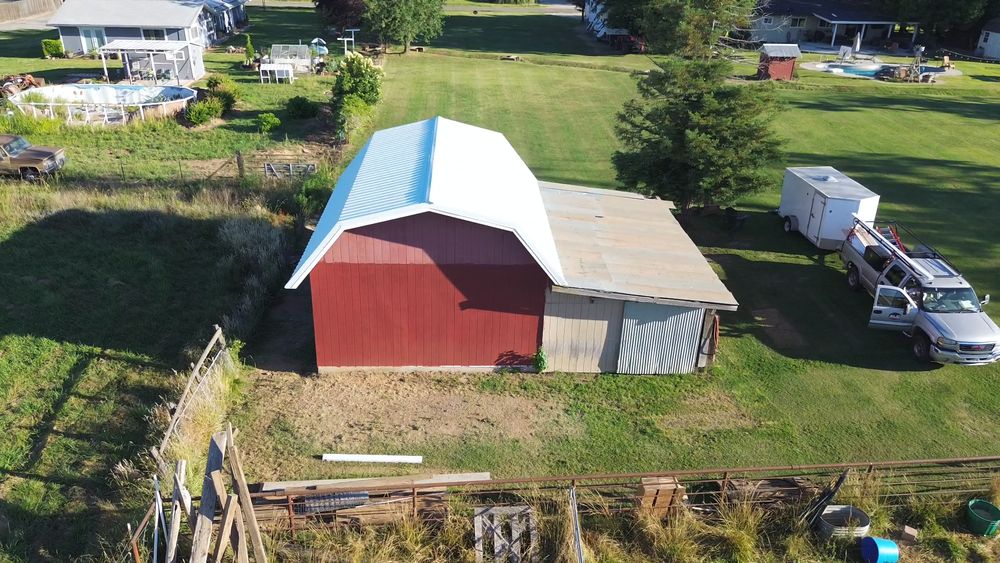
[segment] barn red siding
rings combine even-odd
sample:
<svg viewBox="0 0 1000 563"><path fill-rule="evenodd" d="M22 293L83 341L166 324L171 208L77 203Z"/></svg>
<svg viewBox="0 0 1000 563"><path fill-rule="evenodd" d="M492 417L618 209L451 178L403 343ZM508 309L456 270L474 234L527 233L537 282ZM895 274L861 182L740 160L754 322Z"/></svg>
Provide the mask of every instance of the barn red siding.
<svg viewBox="0 0 1000 563"><path fill-rule="evenodd" d="M760 79L783 80L793 81L796 61L796 58L773 58L761 53L759 65L758 74Z"/></svg>
<svg viewBox="0 0 1000 563"><path fill-rule="evenodd" d="M527 364L540 344L547 277L512 233L432 213L426 213L345 232L310 274L318 366L323 367L370 366L470 366Z"/></svg>

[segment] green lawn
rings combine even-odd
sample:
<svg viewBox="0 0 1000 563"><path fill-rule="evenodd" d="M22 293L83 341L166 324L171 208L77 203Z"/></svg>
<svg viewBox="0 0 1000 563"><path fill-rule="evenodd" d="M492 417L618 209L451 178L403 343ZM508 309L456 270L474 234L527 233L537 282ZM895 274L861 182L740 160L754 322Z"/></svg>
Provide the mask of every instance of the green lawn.
<svg viewBox="0 0 1000 563"><path fill-rule="evenodd" d="M292 120L284 112L287 100L294 96L304 96L318 102L328 102L334 80L332 76L302 76L292 84L260 84L256 73L241 68L242 54L226 54L222 47L205 54L206 71L230 75L242 86L243 98L233 113L217 126L190 129L172 120L161 121L121 128L63 127L51 132L42 132L29 136L35 144L65 146L70 162L64 174L69 179L85 179L118 178L124 170L127 179L175 181L207 176L212 166L194 166L178 161L232 158L237 151L249 152L254 150L287 147L326 133L321 120ZM54 31L0 32L0 75L16 72L25 72L45 78L48 83L65 82L70 74L101 75L101 61L87 58L43 60L39 55L41 38L58 37ZM294 43L323 35L325 27L310 8L248 8L249 16L254 24L251 33L256 49L268 50L273 43ZM256 117L263 112L274 112L284 122L265 136L257 132ZM237 35L230 42L243 47L245 38Z"/></svg>
<svg viewBox="0 0 1000 563"><path fill-rule="evenodd" d="M817 251L801 237L784 235L776 215L782 169L772 169L773 188L739 203L751 216L744 230L732 236L716 217L690 220L690 232L741 303L740 312L724 315L720 358L709 376L655 377L579 376L481 376L434 384L476 391L482 401L513 397L524 399L526 413L534 400L552 400L572 418L572 428L543 440L519 440L480 434L401 442L382 436L372 443L373 449L424 454L429 468L487 470L503 476L575 472L661 470L672 468L997 454L995 419L1000 409L1000 364L988 367L922 366L910 358L905 337L866 329L871 298L848 291L837 255ZM881 215L907 224L951 258L982 293L1000 294L1000 224L995 220L1000 183L1000 66L958 63L966 75L934 85L892 85L800 71L800 82L775 86L784 107L774 126L786 141L787 165L834 165L882 195ZM610 187L616 185L609 159L615 148L614 115L635 90L630 74L593 68L618 65L621 55L586 54L574 18L531 15L493 15L482 17L449 16L445 34L428 52L389 59L386 96L376 120L379 129L439 115L502 131L540 179ZM776 309L801 337L800 342L775 342L755 314L763 309ZM334 440L311 441L282 422L278 439L297 444L299 454L338 447ZM311 477L354 472L307 461L292 473ZM478 58L490 52L523 53L535 63L514 63ZM568 67L556 60L564 56L578 57L592 68ZM510 30L535 41L523 43L508 37Z"/></svg>

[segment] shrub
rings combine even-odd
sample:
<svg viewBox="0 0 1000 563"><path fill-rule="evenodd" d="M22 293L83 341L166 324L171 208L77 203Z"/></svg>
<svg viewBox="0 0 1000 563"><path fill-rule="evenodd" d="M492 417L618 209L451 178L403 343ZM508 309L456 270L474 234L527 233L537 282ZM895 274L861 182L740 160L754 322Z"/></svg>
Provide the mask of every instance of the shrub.
<svg viewBox="0 0 1000 563"><path fill-rule="evenodd" d="M237 101L237 96L235 92L227 89L219 89L211 91L210 97L216 100L220 103L223 113L227 113L233 110Z"/></svg>
<svg viewBox="0 0 1000 563"><path fill-rule="evenodd" d="M281 125L280 119L274 114L269 112L258 114L257 123L260 133L265 134L269 132L273 129Z"/></svg>
<svg viewBox="0 0 1000 563"><path fill-rule="evenodd" d="M534 368L537 373L541 373L545 372L548 368L548 358L547 354L543 348L539 347L536 352L532 359Z"/></svg>
<svg viewBox="0 0 1000 563"><path fill-rule="evenodd" d="M334 174L329 170L324 168L305 178L294 198L300 212L305 215L312 215L320 213L329 199L335 180Z"/></svg>
<svg viewBox="0 0 1000 563"><path fill-rule="evenodd" d="M320 109L318 104L302 96L296 96L289 99L286 106L286 110L289 117L293 119L303 119L315 117Z"/></svg>
<svg viewBox="0 0 1000 563"><path fill-rule="evenodd" d="M61 40L57 39L45 39L41 41L43 56L54 58L61 58L65 56L65 52Z"/></svg>
<svg viewBox="0 0 1000 563"><path fill-rule="evenodd" d="M51 118L35 118L15 110L11 115L0 115L0 131L7 133L19 135L32 135L53 134L58 132L63 124L60 120Z"/></svg>
<svg viewBox="0 0 1000 563"><path fill-rule="evenodd" d="M381 96L382 79L384 74L382 70L374 65L370 59L357 54L351 53L342 60L338 66L338 75L333 94L335 100L353 95L358 97L367 104L372 105L378 102Z"/></svg>
<svg viewBox="0 0 1000 563"><path fill-rule="evenodd" d="M255 58L255 49L250 34L247 34L245 44L245 64L248 66L254 62Z"/></svg>
<svg viewBox="0 0 1000 563"><path fill-rule="evenodd" d="M208 97L204 99L190 104L187 110L187 117L190 122L195 125L200 125L208 122L215 118L221 117L223 110L222 102L214 97Z"/></svg>

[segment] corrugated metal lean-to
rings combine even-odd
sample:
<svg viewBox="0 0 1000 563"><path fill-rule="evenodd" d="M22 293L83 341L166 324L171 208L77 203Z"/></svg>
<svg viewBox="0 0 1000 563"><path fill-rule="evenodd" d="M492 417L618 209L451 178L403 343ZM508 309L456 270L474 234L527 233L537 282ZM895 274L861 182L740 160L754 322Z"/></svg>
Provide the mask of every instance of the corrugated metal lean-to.
<svg viewBox="0 0 1000 563"><path fill-rule="evenodd" d="M617 370L621 374L652 374L689 373L696 369L700 339L705 311L701 309L635 302L625 302L621 341Z"/></svg>

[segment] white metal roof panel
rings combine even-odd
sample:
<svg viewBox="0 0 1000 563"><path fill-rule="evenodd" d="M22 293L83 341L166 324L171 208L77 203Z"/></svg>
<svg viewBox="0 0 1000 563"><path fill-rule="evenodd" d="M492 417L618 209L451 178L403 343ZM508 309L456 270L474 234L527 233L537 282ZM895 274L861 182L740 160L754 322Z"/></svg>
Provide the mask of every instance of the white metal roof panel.
<svg viewBox="0 0 1000 563"><path fill-rule="evenodd" d="M633 193L540 182L541 190L566 282L563 286L567 292L632 301L645 301L692 307L712 307L724 310L735 310L738 304L691 239L686 234L671 213L672 203L665 201L645 198Z"/></svg>
<svg viewBox="0 0 1000 563"><path fill-rule="evenodd" d="M117 39L105 45L100 49L106 53L118 51L149 52L174 52L182 50L190 44L184 41L141 40L133 40Z"/></svg>
<svg viewBox="0 0 1000 563"><path fill-rule="evenodd" d="M198 1L184 2L169 0L66 0L48 23L51 26L139 27L188 27L194 22L204 6Z"/></svg>
<svg viewBox="0 0 1000 563"><path fill-rule="evenodd" d="M801 57L801 52L797 44L782 44L764 43L761 48L762 52L771 57L797 58Z"/></svg>
<svg viewBox="0 0 1000 563"><path fill-rule="evenodd" d="M536 179L502 134L438 117L376 132L342 174L299 263L285 287L291 289L298 287L343 231L429 211L510 231L517 237L555 284L564 283L561 265Z"/></svg>
<svg viewBox="0 0 1000 563"><path fill-rule="evenodd" d="M880 196L843 173L830 166L822 166L818 167L800 167L788 168L787 170L804 180L818 191L831 198L858 200Z"/></svg>

